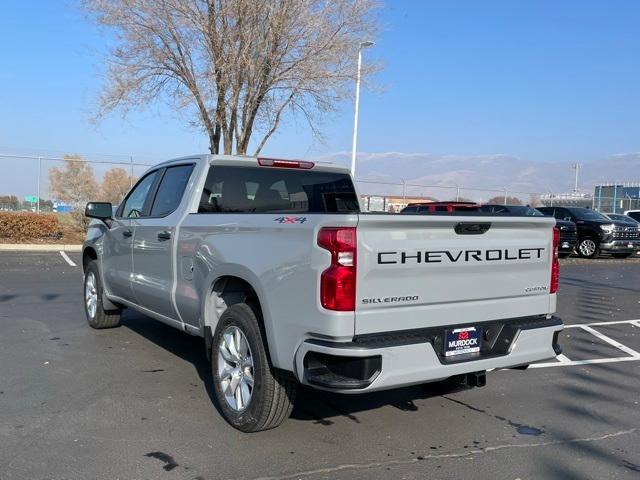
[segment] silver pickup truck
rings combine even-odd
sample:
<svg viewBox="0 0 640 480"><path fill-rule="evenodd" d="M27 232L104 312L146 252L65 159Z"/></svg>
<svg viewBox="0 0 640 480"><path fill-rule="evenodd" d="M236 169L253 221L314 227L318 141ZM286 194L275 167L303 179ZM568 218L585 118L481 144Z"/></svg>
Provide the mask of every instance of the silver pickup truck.
<svg viewBox="0 0 640 480"><path fill-rule="evenodd" d="M93 219L83 247L84 295L87 320L92 328L118 327L123 307L133 309L190 334L202 337L211 362L215 395L226 420L241 431L258 431L278 426L290 414L298 384L343 393L362 393L452 378L482 387L487 369L522 367L560 354L557 338L563 324L555 315L558 280L558 235L553 218L447 214L422 216L363 213L349 170L337 165L275 159L204 155L177 159L157 165L143 175L114 213L109 203L88 203L85 214Z"/></svg>

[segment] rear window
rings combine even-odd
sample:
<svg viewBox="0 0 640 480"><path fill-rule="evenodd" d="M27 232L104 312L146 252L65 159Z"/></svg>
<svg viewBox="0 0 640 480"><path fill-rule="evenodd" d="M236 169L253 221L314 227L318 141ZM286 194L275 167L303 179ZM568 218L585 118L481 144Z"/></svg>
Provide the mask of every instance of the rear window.
<svg viewBox="0 0 640 480"><path fill-rule="evenodd" d="M353 184L349 175L338 173L263 167L238 167L213 165L209 170L197 213L359 213L359 205Z"/></svg>
<svg viewBox="0 0 640 480"><path fill-rule="evenodd" d="M632 218L636 220L636 221L640 221L640 211L636 211L638 212L629 212L627 215Z"/></svg>

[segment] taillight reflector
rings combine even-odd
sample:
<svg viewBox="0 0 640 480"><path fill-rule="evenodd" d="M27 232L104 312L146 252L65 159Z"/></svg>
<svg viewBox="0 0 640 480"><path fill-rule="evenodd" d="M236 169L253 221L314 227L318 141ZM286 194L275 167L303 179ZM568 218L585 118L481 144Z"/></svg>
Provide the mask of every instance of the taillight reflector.
<svg viewBox="0 0 640 480"><path fill-rule="evenodd" d="M320 298L322 306L327 309L337 311L355 311L356 287L357 239L355 227L325 227L320 229L317 240L318 246L331 252L331 264L321 275Z"/></svg>
<svg viewBox="0 0 640 480"><path fill-rule="evenodd" d="M286 168L307 169L311 169L315 166L314 162L304 161L286 160L282 159L262 158L258 158L258 165L266 167Z"/></svg>
<svg viewBox="0 0 640 480"><path fill-rule="evenodd" d="M554 227L553 234L553 244L551 277L550 286L550 293L556 293L558 289L559 279L559 257L558 252L560 240L560 235L558 227Z"/></svg>

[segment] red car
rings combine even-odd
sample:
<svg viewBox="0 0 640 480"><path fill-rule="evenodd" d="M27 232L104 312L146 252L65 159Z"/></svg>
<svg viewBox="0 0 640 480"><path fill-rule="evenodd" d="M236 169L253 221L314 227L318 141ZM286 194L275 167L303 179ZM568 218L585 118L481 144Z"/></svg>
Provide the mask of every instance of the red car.
<svg viewBox="0 0 640 480"><path fill-rule="evenodd" d="M410 203L403 209L402 209L400 213L418 214L424 214L440 212L452 213L455 212L478 212L480 205L474 202L442 201L440 202Z"/></svg>

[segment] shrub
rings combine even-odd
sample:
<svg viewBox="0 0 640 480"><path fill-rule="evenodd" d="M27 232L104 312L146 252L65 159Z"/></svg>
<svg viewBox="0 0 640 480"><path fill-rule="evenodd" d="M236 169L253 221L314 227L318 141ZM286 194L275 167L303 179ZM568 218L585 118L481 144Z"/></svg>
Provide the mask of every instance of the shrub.
<svg viewBox="0 0 640 480"><path fill-rule="evenodd" d="M38 214L27 212L0 212L0 238L19 241L29 239L60 238L61 232L57 218L55 214Z"/></svg>

